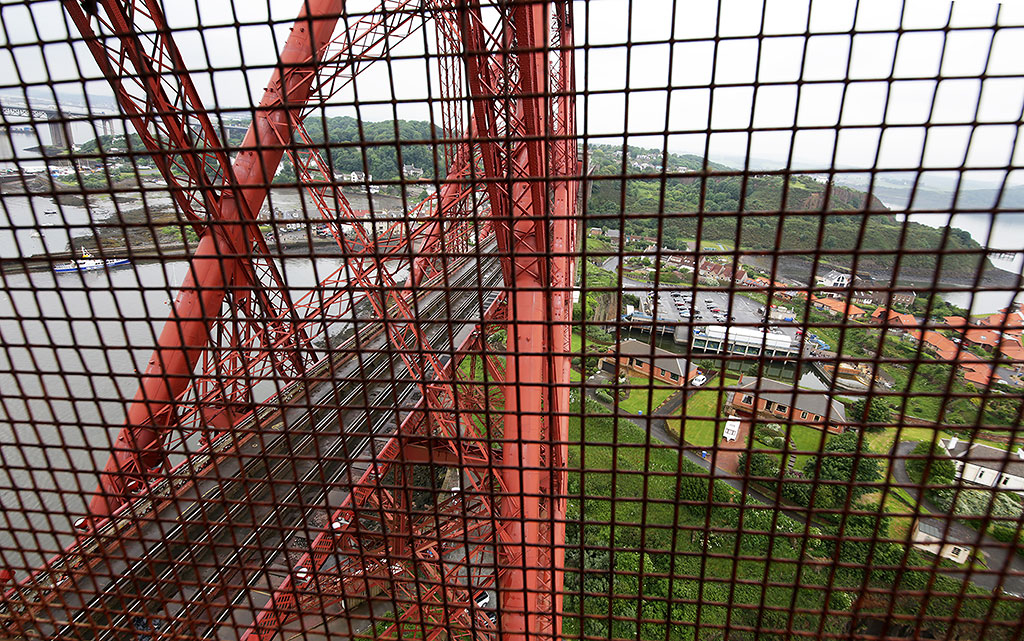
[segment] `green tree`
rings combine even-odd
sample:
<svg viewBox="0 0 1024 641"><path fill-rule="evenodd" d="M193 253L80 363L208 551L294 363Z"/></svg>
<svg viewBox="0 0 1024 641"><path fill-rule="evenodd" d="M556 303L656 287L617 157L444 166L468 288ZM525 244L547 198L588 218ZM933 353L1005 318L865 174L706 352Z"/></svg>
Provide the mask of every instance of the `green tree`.
<svg viewBox="0 0 1024 641"><path fill-rule="evenodd" d="M738 468L741 472L745 471L749 459L749 476L772 481L777 480L780 475L780 468L776 458L764 452L754 451L749 454L749 456L745 453L740 455L738 462Z"/></svg>
<svg viewBox="0 0 1024 641"><path fill-rule="evenodd" d="M913 457L932 457L930 458L913 458L906 461L906 471L911 480L922 486L929 487L946 486L952 484L955 478L956 467L944 450L936 444L930 444L926 442L921 442L910 452Z"/></svg>
<svg viewBox="0 0 1024 641"><path fill-rule="evenodd" d="M892 420L892 409L885 400L875 397L867 397L858 399L851 404L850 409L850 417L855 421L861 422L870 430L874 430L881 429Z"/></svg>
<svg viewBox="0 0 1024 641"><path fill-rule="evenodd" d="M872 485L881 479L881 465L877 459L864 455L858 448L859 437L857 432L851 431L830 438L825 445L824 453L819 457L813 457L807 461L803 470L806 477L827 481L838 481L845 485L820 484L817 488L816 503L819 507L836 508L843 506L846 493L850 494L851 501L855 503L863 496L876 490Z"/></svg>

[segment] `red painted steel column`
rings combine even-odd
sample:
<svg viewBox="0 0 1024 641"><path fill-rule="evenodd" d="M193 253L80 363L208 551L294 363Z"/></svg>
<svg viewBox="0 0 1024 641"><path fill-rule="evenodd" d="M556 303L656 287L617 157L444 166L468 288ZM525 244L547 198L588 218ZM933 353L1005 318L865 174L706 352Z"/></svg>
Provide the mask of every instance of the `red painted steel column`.
<svg viewBox="0 0 1024 641"><path fill-rule="evenodd" d="M526 168L517 168L519 177L536 179L514 185L511 212L513 275L509 332L509 352L506 371L503 459L503 478L511 500L502 501L501 520L508 524L506 553L514 555L500 584L504 641L522 641L550 636L555 630L542 622L542 616L551 617L550 607L541 604L541 592L552 558L547 547L553 543L550 532L543 536L540 523L549 516L541 508L548 505L541 482L551 460L543 456L541 445L549 437L544 412L551 412L550 365L556 347L548 342L552 302L547 292L550 260L547 227L550 220L545 179L548 175L546 136L549 132L546 69L548 26L548 5L544 3L519 4L512 11L520 75L520 98L526 150Z"/></svg>
<svg viewBox="0 0 1024 641"><path fill-rule="evenodd" d="M121 471L130 470L137 460L145 467L159 467L163 462L162 444L163 428L173 423L174 403L190 382L197 360L209 342L209 328L219 317L227 289L233 285L241 257L232 256L224 249L245 246L246 225L242 223L242 205L229 196L220 201L220 211L211 212L210 231L200 240L170 317L164 327L136 397L128 412L127 426L115 444L115 452L100 479L100 493L91 501L90 512L96 516L108 516L117 505L108 499L109 494L121 495ZM233 166L248 212L259 212L283 153L282 148L260 148L279 140L274 130L290 131L288 111L298 111L308 99L315 70L309 59L317 61L335 28L344 0L305 0L281 54L279 67L272 77Z"/></svg>

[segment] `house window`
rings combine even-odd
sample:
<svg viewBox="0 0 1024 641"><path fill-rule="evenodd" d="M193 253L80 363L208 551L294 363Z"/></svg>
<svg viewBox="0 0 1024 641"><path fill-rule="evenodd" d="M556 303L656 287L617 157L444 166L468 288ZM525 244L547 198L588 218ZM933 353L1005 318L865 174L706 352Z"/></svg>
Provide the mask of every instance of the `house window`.
<svg viewBox="0 0 1024 641"><path fill-rule="evenodd" d="M787 412L789 408L785 405L781 404L777 404L777 407L778 411L783 412Z"/></svg>
<svg viewBox="0 0 1024 641"><path fill-rule="evenodd" d="M954 556L958 556L962 554L963 550L961 548L957 547L954 546L951 551L951 552Z"/></svg>
<svg viewBox="0 0 1024 641"><path fill-rule="evenodd" d="M807 417L807 412L805 411L801 411L801 419L806 419Z"/></svg>
<svg viewBox="0 0 1024 641"><path fill-rule="evenodd" d="M744 395L741 400L742 400L742 403L750 405L753 401L753 396L749 395Z"/></svg>
<svg viewBox="0 0 1024 641"><path fill-rule="evenodd" d="M673 381L678 381L680 376L674 373L670 373L670 379Z"/></svg>
<svg viewBox="0 0 1024 641"><path fill-rule="evenodd" d="M1009 477L1005 476L1003 476L1001 482L1002 485L1007 485L1009 480Z"/></svg>

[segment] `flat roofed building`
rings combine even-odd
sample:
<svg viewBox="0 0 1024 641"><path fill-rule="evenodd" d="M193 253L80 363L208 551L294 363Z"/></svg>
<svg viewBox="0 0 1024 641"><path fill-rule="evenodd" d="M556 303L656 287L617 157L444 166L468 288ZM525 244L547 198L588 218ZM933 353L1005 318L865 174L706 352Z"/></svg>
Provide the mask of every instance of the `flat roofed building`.
<svg viewBox="0 0 1024 641"><path fill-rule="evenodd" d="M769 419L805 423L813 427L826 426L827 431L840 434L845 430L847 422L844 405L827 393L802 390L795 390L792 384L765 378L742 377L731 396L730 403L734 410L751 415L764 417Z"/></svg>
<svg viewBox="0 0 1024 641"><path fill-rule="evenodd" d="M691 349L704 352L721 353L791 359L799 353L799 348L789 336L764 332L755 328L717 325L711 325L699 330L694 330L691 336Z"/></svg>

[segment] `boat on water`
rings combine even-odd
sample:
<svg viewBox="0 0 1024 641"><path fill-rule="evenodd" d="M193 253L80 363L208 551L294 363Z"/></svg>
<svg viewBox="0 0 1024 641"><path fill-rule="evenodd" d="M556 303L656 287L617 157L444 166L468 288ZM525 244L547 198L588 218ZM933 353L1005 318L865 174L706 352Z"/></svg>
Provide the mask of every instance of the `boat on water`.
<svg viewBox="0 0 1024 641"><path fill-rule="evenodd" d="M87 249L83 249L81 258L65 263L59 264L54 266L54 272L60 273L90 271L117 267L130 264L130 260L126 258L101 259L94 256Z"/></svg>

